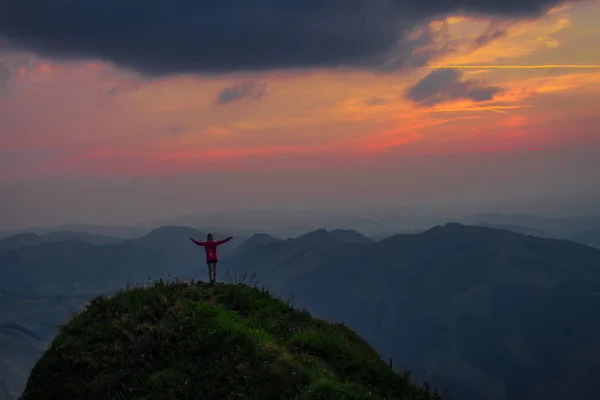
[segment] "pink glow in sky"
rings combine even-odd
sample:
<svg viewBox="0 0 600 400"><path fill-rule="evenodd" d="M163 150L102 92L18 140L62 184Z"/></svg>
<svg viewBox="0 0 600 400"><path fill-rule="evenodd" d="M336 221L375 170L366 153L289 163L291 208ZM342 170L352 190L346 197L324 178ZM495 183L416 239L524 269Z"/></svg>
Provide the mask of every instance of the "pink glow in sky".
<svg viewBox="0 0 600 400"><path fill-rule="evenodd" d="M430 24L430 28L441 33L436 44L453 43L456 50L423 67L387 73L331 69L286 71L214 76L174 76L151 79L98 60L64 61L12 50L0 51L0 229L74 221L125 224L200 211L259 207L344 206L467 203L561 200L600 196L600 12L600 1L588 1L557 8L537 19L517 21L502 27L504 33L478 48L471 43L489 28L489 22L457 15ZM410 88L449 65L455 73L456 80L433 79L424 82L422 105L408 98Z"/></svg>

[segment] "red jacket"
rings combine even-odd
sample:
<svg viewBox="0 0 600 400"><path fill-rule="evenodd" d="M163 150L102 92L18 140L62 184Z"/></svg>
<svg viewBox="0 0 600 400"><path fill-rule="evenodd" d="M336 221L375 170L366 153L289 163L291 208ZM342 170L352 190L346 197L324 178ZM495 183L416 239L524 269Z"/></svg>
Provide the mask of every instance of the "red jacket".
<svg viewBox="0 0 600 400"><path fill-rule="evenodd" d="M205 248L207 262L218 261L217 252L217 247L222 244L232 239L233 235L223 240L215 241L213 240L204 242L191 239L194 243Z"/></svg>

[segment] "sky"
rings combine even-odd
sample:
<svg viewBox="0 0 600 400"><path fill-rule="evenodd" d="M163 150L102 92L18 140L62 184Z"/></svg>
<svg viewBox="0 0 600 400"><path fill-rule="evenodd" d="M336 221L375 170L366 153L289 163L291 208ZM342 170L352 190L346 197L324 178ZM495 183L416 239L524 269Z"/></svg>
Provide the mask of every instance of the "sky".
<svg viewBox="0 0 600 400"><path fill-rule="evenodd" d="M286 0L159 1L123 0L54 2L35 0L10 0L0 13L0 230L72 222L126 225L196 213L259 208L338 208L426 206L439 211L463 206L465 211L542 210L546 204L588 205L600 198L600 24L600 1L519 0L505 1L313 0L293 3Z"/></svg>

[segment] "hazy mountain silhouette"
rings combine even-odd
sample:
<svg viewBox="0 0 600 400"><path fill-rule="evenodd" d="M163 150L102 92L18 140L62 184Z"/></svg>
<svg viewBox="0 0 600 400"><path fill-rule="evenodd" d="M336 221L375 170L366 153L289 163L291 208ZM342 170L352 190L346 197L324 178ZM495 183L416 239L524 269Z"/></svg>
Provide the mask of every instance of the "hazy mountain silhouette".
<svg viewBox="0 0 600 400"><path fill-rule="evenodd" d="M372 242L372 240L366 237L357 231L351 230L337 229L329 231L325 229L320 229L304 234L294 239L287 240L290 243L301 246L312 246L329 245L341 243L363 243Z"/></svg>
<svg viewBox="0 0 600 400"><path fill-rule="evenodd" d="M385 356L392 356L397 364L414 371L426 370L429 376L440 376L460 393L462 398L485 399L531 399L590 398L596 391L595 377L600 366L600 322L596 315L600 305L600 250L570 241L534 237L504 230L453 224L435 227L419 235L397 235L372 243L330 245L326 248L310 248L278 265L268 261L273 257L284 259L281 248L262 248L260 259L237 253L230 261L234 270L259 271L256 278L263 284L272 285L281 295L292 296L299 306L306 307L317 316L344 321L363 335Z"/></svg>
<svg viewBox="0 0 600 400"><path fill-rule="evenodd" d="M495 224L484 222L476 224L477 226L481 226L512 231L513 232L519 233L541 237L545 237L556 238L555 236L550 233L543 231L539 229L525 226L518 225L500 224Z"/></svg>
<svg viewBox="0 0 600 400"><path fill-rule="evenodd" d="M570 240L595 247L600 248L600 229L596 230L580 231L565 231L552 233L543 231L539 229L516 225L509 225L485 223L481 223L477 226L484 226L488 227L508 230L514 232L543 237Z"/></svg>
<svg viewBox="0 0 600 400"><path fill-rule="evenodd" d="M28 246L35 246L40 244L49 243L72 240L78 240L97 245L114 244L122 242L123 239L115 237L93 234L87 232L67 231L56 231L40 235L33 233L24 233L0 239L0 251L15 249Z"/></svg>
<svg viewBox="0 0 600 400"><path fill-rule="evenodd" d="M269 284L274 284L276 276L287 279L296 274L306 271L305 266L313 266L314 255L342 243L371 243L374 241L355 231L347 230L336 230L328 231L324 229L319 229L294 238L283 240L273 240L262 245L252 246L246 251L238 251L225 255L222 268L228 268L235 277L246 272L255 273L261 276L268 275L272 277ZM252 271L244 267L252 264Z"/></svg>
<svg viewBox="0 0 600 400"><path fill-rule="evenodd" d="M183 225L199 227L212 226L232 232L237 231L245 232L248 237L248 231L266 233L279 238L293 238L320 229L331 231L336 229L355 230L367 235L372 236L385 232L397 233L410 230L427 228L435 224L449 221L451 218L425 214L421 212L416 213L411 209L344 211L320 210L273 210L249 210L195 215L191 215L152 222L152 225Z"/></svg>
<svg viewBox="0 0 600 400"><path fill-rule="evenodd" d="M25 233L34 233L40 235L44 235L57 232L77 232L103 236L113 237L123 239L127 239L136 238L148 233L152 229L147 227L95 225L90 224L70 223L52 227L50 226L36 226L23 229L6 230L0 231L0 239Z"/></svg>
<svg viewBox="0 0 600 400"><path fill-rule="evenodd" d="M578 232L568 235L571 240L592 246L600 248L600 229L598 230L586 231Z"/></svg>
<svg viewBox="0 0 600 400"><path fill-rule="evenodd" d="M551 218L528 215L498 214L497 213L488 213L484 214L478 214L461 219L460 222L474 225L485 224L523 227L554 236L561 237L571 234L586 231L595 231L600 230L600 216L573 217L563 218Z"/></svg>
<svg viewBox="0 0 600 400"><path fill-rule="evenodd" d="M250 251L255 248L276 243L283 241L283 239L279 239L272 236L264 233L262 233L253 235L246 240L230 253L234 254L243 253Z"/></svg>
<svg viewBox="0 0 600 400"><path fill-rule="evenodd" d="M0 262L3 278L0 282L0 290L15 290L27 293L58 294L67 295L76 294L99 293L124 284L129 280L138 281L154 278L163 278L180 276L189 272L199 265L204 265L204 250L190 242L190 237L205 239L206 234L192 228L178 227L161 227L137 239L126 240L115 244L98 246L79 240L69 240L53 243L45 243L35 246L17 248L0 252ZM220 252L224 256L242 242L244 238L234 238L227 246L223 246Z"/></svg>
<svg viewBox="0 0 600 400"><path fill-rule="evenodd" d="M129 280L135 281L182 276L187 276L197 268L205 273L204 250L193 244L189 238L205 240L206 234L194 228L169 226L156 229L137 239L124 240L114 244L95 245L81 240L70 239L57 242L46 242L33 246L14 247L0 252L0 263L3 267L0 289L20 291L24 293L59 294L66 295L100 293L125 283ZM372 241L355 231L337 230L332 231L318 230L287 241L264 237L259 237L247 242L245 238L235 238L219 249L220 258L225 258L241 244L246 243L245 255L257 250L260 257L262 246L281 246L281 253L286 257L304 249L346 242L368 242ZM14 237L6 239L0 243L18 241ZM36 236L26 235L30 239Z"/></svg>

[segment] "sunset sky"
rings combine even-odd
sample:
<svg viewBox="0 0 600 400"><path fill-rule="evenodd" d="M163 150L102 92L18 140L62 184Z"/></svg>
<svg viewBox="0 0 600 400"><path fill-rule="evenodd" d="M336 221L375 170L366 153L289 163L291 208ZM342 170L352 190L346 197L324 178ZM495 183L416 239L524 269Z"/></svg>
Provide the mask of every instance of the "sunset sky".
<svg viewBox="0 0 600 400"><path fill-rule="evenodd" d="M38 0L11 0L0 12L0 229L69 222L127 224L199 212L275 207L279 208L429 205L442 208L464 204L494 211L494 206L588 201L600 195L600 1L447 1L442 2L401 0L229 1L170 1L106 0L103 9L92 9L93 1L45 2Z"/></svg>

